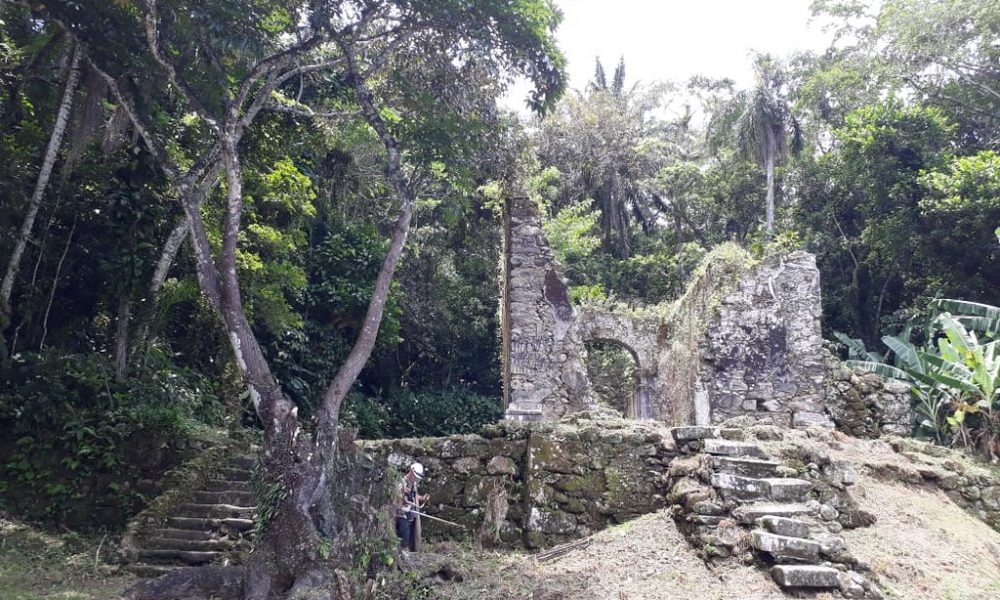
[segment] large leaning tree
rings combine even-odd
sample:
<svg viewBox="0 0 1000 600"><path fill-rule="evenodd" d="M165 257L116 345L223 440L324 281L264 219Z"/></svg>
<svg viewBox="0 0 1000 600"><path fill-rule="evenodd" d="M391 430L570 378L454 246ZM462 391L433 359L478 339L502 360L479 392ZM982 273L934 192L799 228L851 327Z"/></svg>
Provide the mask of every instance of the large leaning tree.
<svg viewBox="0 0 1000 600"><path fill-rule="evenodd" d="M177 227L191 237L200 289L219 313L264 432L263 465L269 481L282 490L245 567L184 569L129 591L132 598L238 597L257 600L279 596L321 598L350 597L349 583L337 571L350 545L335 497L334 465L338 456L338 417L343 400L372 351L393 276L405 245L425 161L447 157L447 143L437 153L422 147L415 134L443 120L471 124L484 117L474 92L481 83L525 75L535 85L528 102L536 110L548 108L564 88L563 59L552 38L560 16L548 0L191 0L17 0L72 35L89 65L104 77L114 97L182 204L186 221ZM389 247L379 272L364 321L353 348L326 391L311 423L299 423L297 407L282 391L253 332L244 309L237 266L243 210L241 140L268 111L331 122L360 118L382 141L389 201L396 215ZM220 180L225 213L217 230L203 217L202 206ZM181 144L170 125L180 118L191 127ZM448 132L475 131L475 127L451 127Z"/></svg>

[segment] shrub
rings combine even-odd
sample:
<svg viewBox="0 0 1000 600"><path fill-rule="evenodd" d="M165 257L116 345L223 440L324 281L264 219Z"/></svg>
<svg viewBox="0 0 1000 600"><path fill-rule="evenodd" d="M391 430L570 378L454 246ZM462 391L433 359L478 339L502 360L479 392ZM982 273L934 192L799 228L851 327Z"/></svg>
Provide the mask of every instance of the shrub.
<svg viewBox="0 0 1000 600"><path fill-rule="evenodd" d="M69 512L85 510L99 498L110 499L122 509L121 518L142 499L132 483L143 475L140 464L152 462L163 447L194 436L207 424L221 424L224 412L207 380L193 373L172 367L164 356L153 356L142 370L127 380L115 380L112 361L99 354L68 354L52 351L17 355L0 368L0 462L0 494L5 503L25 511L30 516L63 522Z"/></svg>

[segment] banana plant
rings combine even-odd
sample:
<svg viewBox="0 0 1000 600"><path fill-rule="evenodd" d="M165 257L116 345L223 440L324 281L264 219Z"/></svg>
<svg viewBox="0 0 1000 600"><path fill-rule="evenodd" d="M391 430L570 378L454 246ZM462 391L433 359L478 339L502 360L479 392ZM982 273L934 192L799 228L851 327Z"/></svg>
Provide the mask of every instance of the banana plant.
<svg viewBox="0 0 1000 600"><path fill-rule="evenodd" d="M992 339L1000 328L1000 309L987 305L955 300L936 300L931 306L941 309L954 309L959 315L946 311L937 315L926 329L928 341L922 348L912 343L913 324L909 323L898 336L886 336L881 339L891 351L892 364L879 355L865 350L862 342L837 334L838 338L848 346L854 359L848 361L848 365L907 383L915 400L915 410L921 418L919 425L930 431L940 443L946 442L945 436L950 433L953 443L968 445L978 444L992 457L996 455L1000 436L1000 423L996 417L1000 406L1000 339ZM968 415L977 415L974 425L969 423Z"/></svg>

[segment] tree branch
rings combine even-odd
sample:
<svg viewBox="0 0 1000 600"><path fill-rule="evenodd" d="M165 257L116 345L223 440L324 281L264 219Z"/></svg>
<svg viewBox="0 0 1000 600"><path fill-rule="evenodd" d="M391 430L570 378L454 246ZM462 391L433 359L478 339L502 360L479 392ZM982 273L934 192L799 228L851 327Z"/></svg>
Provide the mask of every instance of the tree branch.
<svg viewBox="0 0 1000 600"><path fill-rule="evenodd" d="M179 75L173 63L163 56L159 42L159 22L157 6L157 0L144 0L145 8L144 15L145 33L148 45L155 60L166 71L168 79L173 86L187 101L195 112L214 130L218 129L218 122L197 96L196 92Z"/></svg>
<svg viewBox="0 0 1000 600"><path fill-rule="evenodd" d="M338 415L344 398L365 365L374 346L387 300L392 279L406 241L413 212L414 200L403 171L401 154L398 141L389 131L376 105L370 90L360 75L353 48L336 33L333 37L342 50L347 66L348 81L354 89L364 118L375 131L382 142L387 154L386 170L388 178L401 204L400 213L394 226L389 249L381 265L363 323L353 347L325 393L321 406L317 413L316 444L320 454L330 457L330 450L335 442Z"/></svg>

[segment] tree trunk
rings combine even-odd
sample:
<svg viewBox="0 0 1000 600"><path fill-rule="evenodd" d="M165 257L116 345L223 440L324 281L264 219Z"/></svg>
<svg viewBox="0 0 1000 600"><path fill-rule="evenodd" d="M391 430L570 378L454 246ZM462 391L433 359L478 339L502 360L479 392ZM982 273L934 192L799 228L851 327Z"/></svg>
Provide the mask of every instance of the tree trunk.
<svg viewBox="0 0 1000 600"><path fill-rule="evenodd" d="M129 296L128 291L124 291L119 299L116 319L115 338L115 374L117 379L123 380L128 361L129 337L129 326L131 315L131 299Z"/></svg>
<svg viewBox="0 0 1000 600"><path fill-rule="evenodd" d="M765 161L767 185L766 196L766 206L765 239L769 242L773 236L775 206L774 205L774 179L775 159L776 151L773 136L769 134L767 138L767 144Z"/></svg>
<svg viewBox="0 0 1000 600"><path fill-rule="evenodd" d="M47 148L25 216L9 260L0 289L0 312L7 316L10 312L10 303L13 287L27 242L31 235L34 222L40 207L44 192L47 187L71 113L75 91L79 82L80 71L79 66L82 53L79 44L73 44L69 50L71 56L62 98Z"/></svg>

